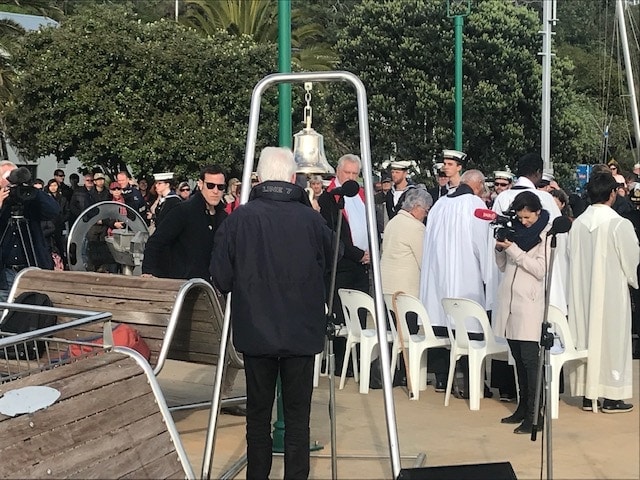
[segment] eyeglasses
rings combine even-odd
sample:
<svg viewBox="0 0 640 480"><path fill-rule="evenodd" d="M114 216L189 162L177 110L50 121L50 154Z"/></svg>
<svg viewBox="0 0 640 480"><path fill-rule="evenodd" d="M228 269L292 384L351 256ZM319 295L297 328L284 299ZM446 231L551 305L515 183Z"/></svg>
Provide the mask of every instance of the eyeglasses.
<svg viewBox="0 0 640 480"><path fill-rule="evenodd" d="M223 191L224 190L226 186L223 182L223 184L218 184L210 182L204 182L204 185L205 183L207 189L212 190L217 187L217 188L219 191Z"/></svg>
<svg viewBox="0 0 640 480"><path fill-rule="evenodd" d="M184 187L186 188L181 188L180 191L183 192L192 190L189 188L191 187Z"/></svg>
<svg viewBox="0 0 640 480"><path fill-rule="evenodd" d="M109 189L112 191L118 190L122 190L122 188L120 187L114 187Z"/></svg>
<svg viewBox="0 0 640 480"><path fill-rule="evenodd" d="M502 187L506 187L509 186L509 183L495 182L494 181L494 186Z"/></svg>

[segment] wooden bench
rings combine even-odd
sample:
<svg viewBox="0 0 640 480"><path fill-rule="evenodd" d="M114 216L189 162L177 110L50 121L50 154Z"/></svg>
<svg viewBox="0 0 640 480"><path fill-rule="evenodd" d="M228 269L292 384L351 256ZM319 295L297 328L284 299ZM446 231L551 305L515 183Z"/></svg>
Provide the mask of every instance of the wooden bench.
<svg viewBox="0 0 640 480"><path fill-rule="evenodd" d="M126 349L115 348L97 355L76 360L12 381L0 384L0 394L6 395L9 391L28 386L48 386L60 392L60 397L47 408L11 417L0 413L0 478L151 478L195 478L194 474L178 435L176 428L151 368L141 356Z"/></svg>
<svg viewBox="0 0 640 480"><path fill-rule="evenodd" d="M129 324L137 330L152 350L150 362L156 374L160 372L166 358L210 365L217 365L223 319L222 299L207 282L199 279L185 280L161 279L88 272L51 271L30 268L19 272L8 300L11 301L24 291L35 291L47 294L55 307L110 312L114 322ZM101 325L96 324L67 332L68 340L81 340L101 334ZM229 366L243 369L243 363L236 351L229 344ZM58 323L73 320L70 318L58 316Z"/></svg>

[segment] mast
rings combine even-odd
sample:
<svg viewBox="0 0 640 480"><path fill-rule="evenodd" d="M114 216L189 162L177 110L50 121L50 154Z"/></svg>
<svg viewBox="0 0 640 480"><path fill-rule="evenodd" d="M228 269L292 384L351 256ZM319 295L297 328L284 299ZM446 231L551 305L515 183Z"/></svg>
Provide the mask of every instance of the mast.
<svg viewBox="0 0 640 480"><path fill-rule="evenodd" d="M620 35L620 41L623 53L627 83L629 93L634 131L636 143L636 148L632 149L634 162L638 162L638 149L640 141L640 122L636 97L635 92L635 87L629 49L624 11L625 6L622 0L617 0L617 5L616 12L618 20Z"/></svg>
<svg viewBox="0 0 640 480"><path fill-rule="evenodd" d="M540 54L542 57L542 83L541 128L541 154L545 171L553 169L550 160L550 130L551 108L551 65L552 27L556 21L556 0L543 0L543 22L541 34L542 34L542 51Z"/></svg>

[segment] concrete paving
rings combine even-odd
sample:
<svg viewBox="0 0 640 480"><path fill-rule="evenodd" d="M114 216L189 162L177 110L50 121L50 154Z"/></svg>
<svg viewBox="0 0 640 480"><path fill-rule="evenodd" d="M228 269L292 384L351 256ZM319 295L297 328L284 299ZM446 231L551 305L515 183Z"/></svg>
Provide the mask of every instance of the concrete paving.
<svg viewBox="0 0 640 480"><path fill-rule="evenodd" d="M546 477L546 464L541 466L541 457L546 448L542 433L534 443L528 435L512 434L514 426L501 424L500 419L515 410L515 403L504 403L495 399L482 399L480 411L469 411L468 401L452 398L448 407L444 407L444 394L435 392L429 385L417 401L409 399L405 389L398 387L393 389L402 468L412 467L420 453L426 454L425 466L471 464L509 461L519 479L533 479ZM552 422L553 477L557 479L640 479L640 360L634 360L634 412L614 415L581 411L581 399L561 395L558 419ZM342 479L392 479L382 390L371 390L368 395L359 394L356 383L351 377L343 390L336 390L337 446L337 478ZM209 399L214 372L211 367L189 365L179 362L169 362L159 377L170 405ZM323 377L314 392L311 423L311 440L325 447L312 453L310 479L331 479L330 424L328 412L329 382L327 377ZM245 453L245 423L242 417L220 415L211 478L218 478ZM208 410L175 412L174 417L195 471L200 474L208 417ZM271 478L283 478L282 457L275 455ZM242 395L244 391L244 377L240 374L233 394ZM241 470L236 478L245 478L245 471Z"/></svg>

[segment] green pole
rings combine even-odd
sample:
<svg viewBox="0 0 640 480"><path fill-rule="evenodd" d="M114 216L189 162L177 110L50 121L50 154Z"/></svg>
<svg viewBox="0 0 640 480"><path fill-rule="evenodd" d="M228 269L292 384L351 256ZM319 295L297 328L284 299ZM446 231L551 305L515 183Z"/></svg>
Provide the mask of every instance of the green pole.
<svg viewBox="0 0 640 480"><path fill-rule="evenodd" d="M291 5L290 0L278 0L278 64L280 73L287 73L291 72ZM286 83L278 84L279 98L279 145L283 147L292 147L291 103L291 84Z"/></svg>
<svg viewBox="0 0 640 480"><path fill-rule="evenodd" d="M462 70L462 43L463 39L462 35L464 22L464 17L460 15L455 15L454 20L455 46L454 52L455 60L455 134L454 141L456 150L462 151L462 109L463 105L462 86L463 79Z"/></svg>
<svg viewBox="0 0 640 480"><path fill-rule="evenodd" d="M280 73L291 73L291 7L290 0L278 0L278 64ZM279 98L279 145L283 147L292 147L291 102L291 84L281 82L278 86ZM281 383L278 377L276 392L276 419L273 425L273 441L272 452L284 453L284 421Z"/></svg>

